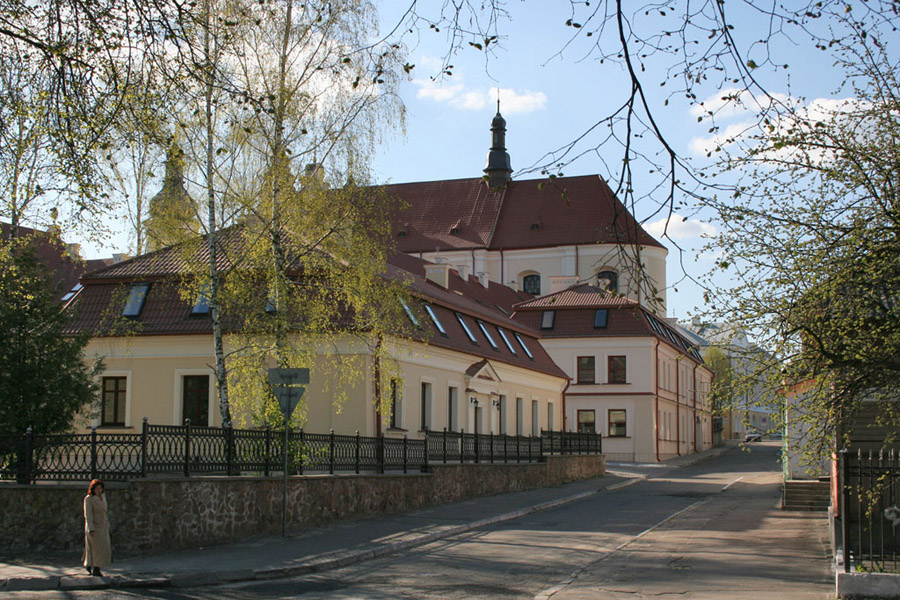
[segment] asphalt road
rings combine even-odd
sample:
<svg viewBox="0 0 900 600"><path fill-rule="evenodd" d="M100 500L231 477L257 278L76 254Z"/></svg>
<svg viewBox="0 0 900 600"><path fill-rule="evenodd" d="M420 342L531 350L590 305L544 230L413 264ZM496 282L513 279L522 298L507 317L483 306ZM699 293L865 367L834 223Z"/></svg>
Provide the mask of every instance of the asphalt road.
<svg viewBox="0 0 900 600"><path fill-rule="evenodd" d="M325 573L288 579L209 588L154 590L108 590L88 592L9 592L7 597L78 598L254 599L259 598L345 599L356 598L532 598L564 600L587 598L785 598L802 600L833 597L827 557L824 513L787 513L779 510L781 469L777 462L778 444L753 444L751 453L735 451L697 465L680 469L646 468L649 478L556 508L393 555Z"/></svg>

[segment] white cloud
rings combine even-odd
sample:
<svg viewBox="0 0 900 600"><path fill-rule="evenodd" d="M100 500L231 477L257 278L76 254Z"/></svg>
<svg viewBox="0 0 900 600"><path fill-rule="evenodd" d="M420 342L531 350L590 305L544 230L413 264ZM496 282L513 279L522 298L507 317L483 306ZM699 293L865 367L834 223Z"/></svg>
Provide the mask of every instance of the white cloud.
<svg viewBox="0 0 900 600"><path fill-rule="evenodd" d="M544 109L547 104L547 96L542 92L535 92L528 90L523 90L520 92L510 88L500 88L494 87L488 92L492 100L497 98L498 91L501 105L501 111L506 114L527 113Z"/></svg>
<svg viewBox="0 0 900 600"><path fill-rule="evenodd" d="M717 118L727 118L751 112L755 112L772 106L773 100L785 104L789 103L791 99L788 95L780 93L772 93L771 97L762 95L755 95L747 90L741 90L737 88L726 88L691 107L690 112L694 117L705 116L711 111Z"/></svg>
<svg viewBox="0 0 900 600"><path fill-rule="evenodd" d="M694 155L701 156L705 156L709 153L714 152L717 147L723 147L732 144L743 134L755 126L756 122L744 121L730 125L715 134L707 137L693 137L689 143L689 149Z"/></svg>
<svg viewBox="0 0 900 600"><path fill-rule="evenodd" d="M460 73L453 76L452 81L448 78L437 82L429 78L413 79L412 83L418 87L416 94L417 98L429 100L447 105L463 110L482 110L489 104L495 102L499 91L501 103L501 111L505 114L528 113L546 108L548 99L545 93L528 90L517 90L510 88L492 88L486 91L467 87ZM433 59L425 58L419 62L432 63Z"/></svg>
<svg viewBox="0 0 900 600"><path fill-rule="evenodd" d="M685 218L681 215L677 213L673 213L671 218L663 218L644 225L643 228L649 233L655 237L660 238L665 233L671 239L676 240L680 240L703 237L710 237L716 235L718 231L714 225L695 219Z"/></svg>

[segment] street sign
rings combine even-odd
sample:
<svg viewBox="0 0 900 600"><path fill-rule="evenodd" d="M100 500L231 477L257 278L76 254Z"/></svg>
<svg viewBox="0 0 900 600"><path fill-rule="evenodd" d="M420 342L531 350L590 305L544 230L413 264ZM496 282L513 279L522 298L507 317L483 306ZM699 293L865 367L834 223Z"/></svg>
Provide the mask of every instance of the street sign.
<svg viewBox="0 0 900 600"><path fill-rule="evenodd" d="M268 380L278 401L285 419L289 419L299 403L305 390L301 385L309 383L309 368L273 368L268 370Z"/></svg>
<svg viewBox="0 0 900 600"><path fill-rule="evenodd" d="M309 368L273 368L268 370L268 380L270 385L275 386L282 386L301 385L309 383Z"/></svg>
<svg viewBox="0 0 900 600"><path fill-rule="evenodd" d="M277 386L273 386L273 392L279 403L282 412L286 420L290 419L292 414L298 405L301 398L305 390L305 387Z"/></svg>

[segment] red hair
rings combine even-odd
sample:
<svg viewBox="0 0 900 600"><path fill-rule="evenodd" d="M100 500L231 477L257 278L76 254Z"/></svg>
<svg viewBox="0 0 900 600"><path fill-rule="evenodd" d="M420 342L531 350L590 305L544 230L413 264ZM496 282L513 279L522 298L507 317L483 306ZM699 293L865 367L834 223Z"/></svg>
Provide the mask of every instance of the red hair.
<svg viewBox="0 0 900 600"><path fill-rule="evenodd" d="M98 486L105 487L105 486L102 480L98 479L94 479L90 482L89 487L89 495L93 495L94 493L94 489Z"/></svg>

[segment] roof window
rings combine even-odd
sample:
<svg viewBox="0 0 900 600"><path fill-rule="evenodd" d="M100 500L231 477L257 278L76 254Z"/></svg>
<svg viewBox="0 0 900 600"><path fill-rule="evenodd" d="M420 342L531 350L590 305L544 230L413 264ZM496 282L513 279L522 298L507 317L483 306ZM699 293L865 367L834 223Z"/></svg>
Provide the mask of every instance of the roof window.
<svg viewBox="0 0 900 600"><path fill-rule="evenodd" d="M447 336L446 330L439 319L434 311L433 307L430 304L426 303L424 305L425 309L433 323L441 335Z"/></svg>
<svg viewBox="0 0 900 600"><path fill-rule="evenodd" d="M412 323L416 327L422 327L418 319L412 311L408 304L401 298L398 298L399 301L408 317Z"/></svg>
<svg viewBox="0 0 900 600"><path fill-rule="evenodd" d="M527 346L524 341L518 333L514 332L514 335L529 359L533 360L534 356L533 355Z"/></svg>
<svg viewBox="0 0 900 600"><path fill-rule="evenodd" d="M210 313L209 294L209 286L204 285L199 291L196 300L191 309L191 315L205 315Z"/></svg>
<svg viewBox="0 0 900 600"><path fill-rule="evenodd" d="M73 298L82 288L82 284L77 283L72 289L61 298L61 302L67 302Z"/></svg>
<svg viewBox="0 0 900 600"><path fill-rule="evenodd" d="M604 329L607 327L608 319L608 309L596 309L594 317L594 325L593 323L595 329Z"/></svg>
<svg viewBox="0 0 900 600"><path fill-rule="evenodd" d="M504 329L498 326L497 328L500 335L503 341L508 349L513 355L517 355L517 352L512 344L509 339Z"/></svg>
<svg viewBox="0 0 900 600"><path fill-rule="evenodd" d="M150 285L149 283L135 283L130 285L128 297L122 312L122 316L129 317L138 317L141 313Z"/></svg>
<svg viewBox="0 0 900 600"><path fill-rule="evenodd" d="M468 338L473 344L477 344L477 340L468 325L465 321L463 315L457 312L456 311L455 315L457 319L462 327Z"/></svg>
<svg viewBox="0 0 900 600"><path fill-rule="evenodd" d="M544 310L542 316L541 325L541 329L548 330L553 329L555 320L555 310Z"/></svg>
<svg viewBox="0 0 900 600"><path fill-rule="evenodd" d="M476 319L477 324L493 349L498 350L499 347L489 332L486 325L482 320Z"/></svg>

